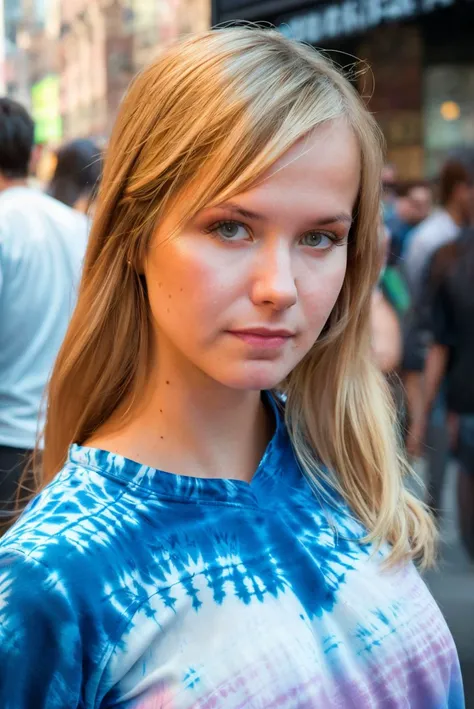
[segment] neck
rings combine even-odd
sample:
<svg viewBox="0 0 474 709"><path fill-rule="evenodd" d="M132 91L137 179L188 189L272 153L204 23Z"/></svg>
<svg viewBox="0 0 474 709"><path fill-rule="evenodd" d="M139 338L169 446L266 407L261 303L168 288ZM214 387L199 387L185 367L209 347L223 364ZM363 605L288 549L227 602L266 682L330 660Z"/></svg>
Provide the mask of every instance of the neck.
<svg viewBox="0 0 474 709"><path fill-rule="evenodd" d="M27 178L7 178L3 176L0 176L0 193L8 189L15 187L20 187L27 186Z"/></svg>
<svg viewBox="0 0 474 709"><path fill-rule="evenodd" d="M140 397L140 404L126 406L86 444L115 452L151 467L195 477L251 480L271 436L271 423L261 399L261 392L232 389L211 379L195 368L183 365L175 352L172 357L160 356L160 362L151 368L144 395Z"/></svg>
<svg viewBox="0 0 474 709"><path fill-rule="evenodd" d="M86 214L88 213L89 205L89 201L90 203L89 197L85 196L81 196L73 205L73 209L81 213Z"/></svg>
<svg viewBox="0 0 474 709"><path fill-rule="evenodd" d="M462 227L465 223L465 221L463 213L460 207L455 203L448 203L445 207L446 212L449 214L457 226Z"/></svg>

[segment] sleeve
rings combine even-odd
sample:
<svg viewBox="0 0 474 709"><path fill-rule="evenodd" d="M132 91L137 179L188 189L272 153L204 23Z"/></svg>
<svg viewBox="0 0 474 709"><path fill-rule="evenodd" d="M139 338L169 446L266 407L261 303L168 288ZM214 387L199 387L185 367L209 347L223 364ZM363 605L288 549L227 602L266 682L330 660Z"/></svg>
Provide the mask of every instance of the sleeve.
<svg viewBox="0 0 474 709"><path fill-rule="evenodd" d="M453 347L456 343L456 337L454 329L454 321L450 299L445 285L442 281L433 291L431 314L432 329L434 341L438 344L449 347Z"/></svg>
<svg viewBox="0 0 474 709"><path fill-rule="evenodd" d="M420 272L419 285L419 293L414 297L406 325L404 337L404 355L402 368L408 371L423 372L428 348L433 340L437 314L434 309L435 293L438 288L433 277L433 266L436 253Z"/></svg>
<svg viewBox="0 0 474 709"><path fill-rule="evenodd" d="M402 369L413 372L419 372L423 371L425 362L427 348L432 337L431 328L431 309L429 305L428 289L424 286L417 300L413 302L405 324Z"/></svg>
<svg viewBox="0 0 474 709"><path fill-rule="evenodd" d="M42 564L20 554L8 552L0 556L0 708L5 709L77 709L80 705L82 677L81 646L78 627L73 609L68 599L67 593L57 574L50 571Z"/></svg>

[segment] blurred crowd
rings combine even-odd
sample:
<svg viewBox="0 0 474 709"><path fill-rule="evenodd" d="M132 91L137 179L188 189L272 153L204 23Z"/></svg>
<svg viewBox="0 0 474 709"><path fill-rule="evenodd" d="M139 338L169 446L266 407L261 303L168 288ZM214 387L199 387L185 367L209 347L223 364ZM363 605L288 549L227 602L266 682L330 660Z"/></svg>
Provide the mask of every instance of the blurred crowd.
<svg viewBox="0 0 474 709"><path fill-rule="evenodd" d="M383 172L383 237L386 241L386 260L377 290L377 302L384 303L384 312L378 304L378 314L374 314L374 350L394 389L403 440L411 459L424 457L426 464L427 500L436 518L442 513L442 493L448 462L453 457L458 465L457 495L460 535L466 551L474 561L474 379L472 372L474 361L474 152L464 149L447 156L435 181L399 182L394 165L386 165Z"/></svg>
<svg viewBox="0 0 474 709"><path fill-rule="evenodd" d="M467 150L448 156L435 181L399 181L395 165L386 165L382 174L383 190L380 236L384 257L378 284L372 298L373 351L377 362L393 389L403 443L413 460L422 456L426 459L428 502L436 516L441 513L441 493L448 461L453 454L459 464L458 499L461 538L469 555L474 559L474 378L470 372L474 362L474 155ZM4 529L10 524L21 477L27 482L43 416L45 387L72 313L102 164L101 148L89 140L81 139L65 145L56 153L53 177L42 189L32 188L30 177L35 152L33 120L20 105L8 99L0 99L0 348L0 524Z"/></svg>

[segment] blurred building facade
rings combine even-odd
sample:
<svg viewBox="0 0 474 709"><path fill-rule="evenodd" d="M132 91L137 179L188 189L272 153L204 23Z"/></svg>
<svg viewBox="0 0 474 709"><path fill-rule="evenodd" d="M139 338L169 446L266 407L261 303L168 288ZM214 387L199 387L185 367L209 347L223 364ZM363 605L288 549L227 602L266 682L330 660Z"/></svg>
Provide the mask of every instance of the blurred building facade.
<svg viewBox="0 0 474 709"><path fill-rule="evenodd" d="M21 14L21 8L16 0L0 0L0 18L2 18L4 29L3 37L0 40L0 60L2 63L0 81L2 92L6 94L11 93L13 87L11 85L16 73L16 64L18 60L17 37L17 29Z"/></svg>
<svg viewBox="0 0 474 709"><path fill-rule="evenodd" d="M122 97L133 76L152 60L159 50L181 35L209 27L211 13L210 0L3 0L5 15L5 90L11 96L19 100L31 110L37 123L37 141L41 143L57 143L70 138L86 136L106 141Z"/></svg>
<svg viewBox="0 0 474 709"><path fill-rule="evenodd" d="M367 61L373 70L354 78L362 95L370 97L369 105L382 127L387 141L388 159L396 164L402 178L409 179L433 175L447 151L456 147L474 146L474 45L471 38L474 25L474 0L256 0L213 0L213 23L236 19L270 22L284 34L328 50L336 63L353 68L356 58Z"/></svg>

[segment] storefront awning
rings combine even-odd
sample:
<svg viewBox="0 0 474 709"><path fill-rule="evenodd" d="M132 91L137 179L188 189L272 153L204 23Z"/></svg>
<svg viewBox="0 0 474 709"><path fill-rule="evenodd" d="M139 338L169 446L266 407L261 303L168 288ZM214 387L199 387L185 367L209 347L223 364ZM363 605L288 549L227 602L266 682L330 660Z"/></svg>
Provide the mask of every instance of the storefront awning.
<svg viewBox="0 0 474 709"><path fill-rule="evenodd" d="M360 34L383 23L408 20L417 16L429 13L437 9L453 5L458 0L334 0L330 2L313 2L309 4L291 0L272 0L251 4L246 0L215 0L214 7L216 16L214 22L234 20L265 21L272 23L285 35L296 39L314 44L329 40Z"/></svg>

